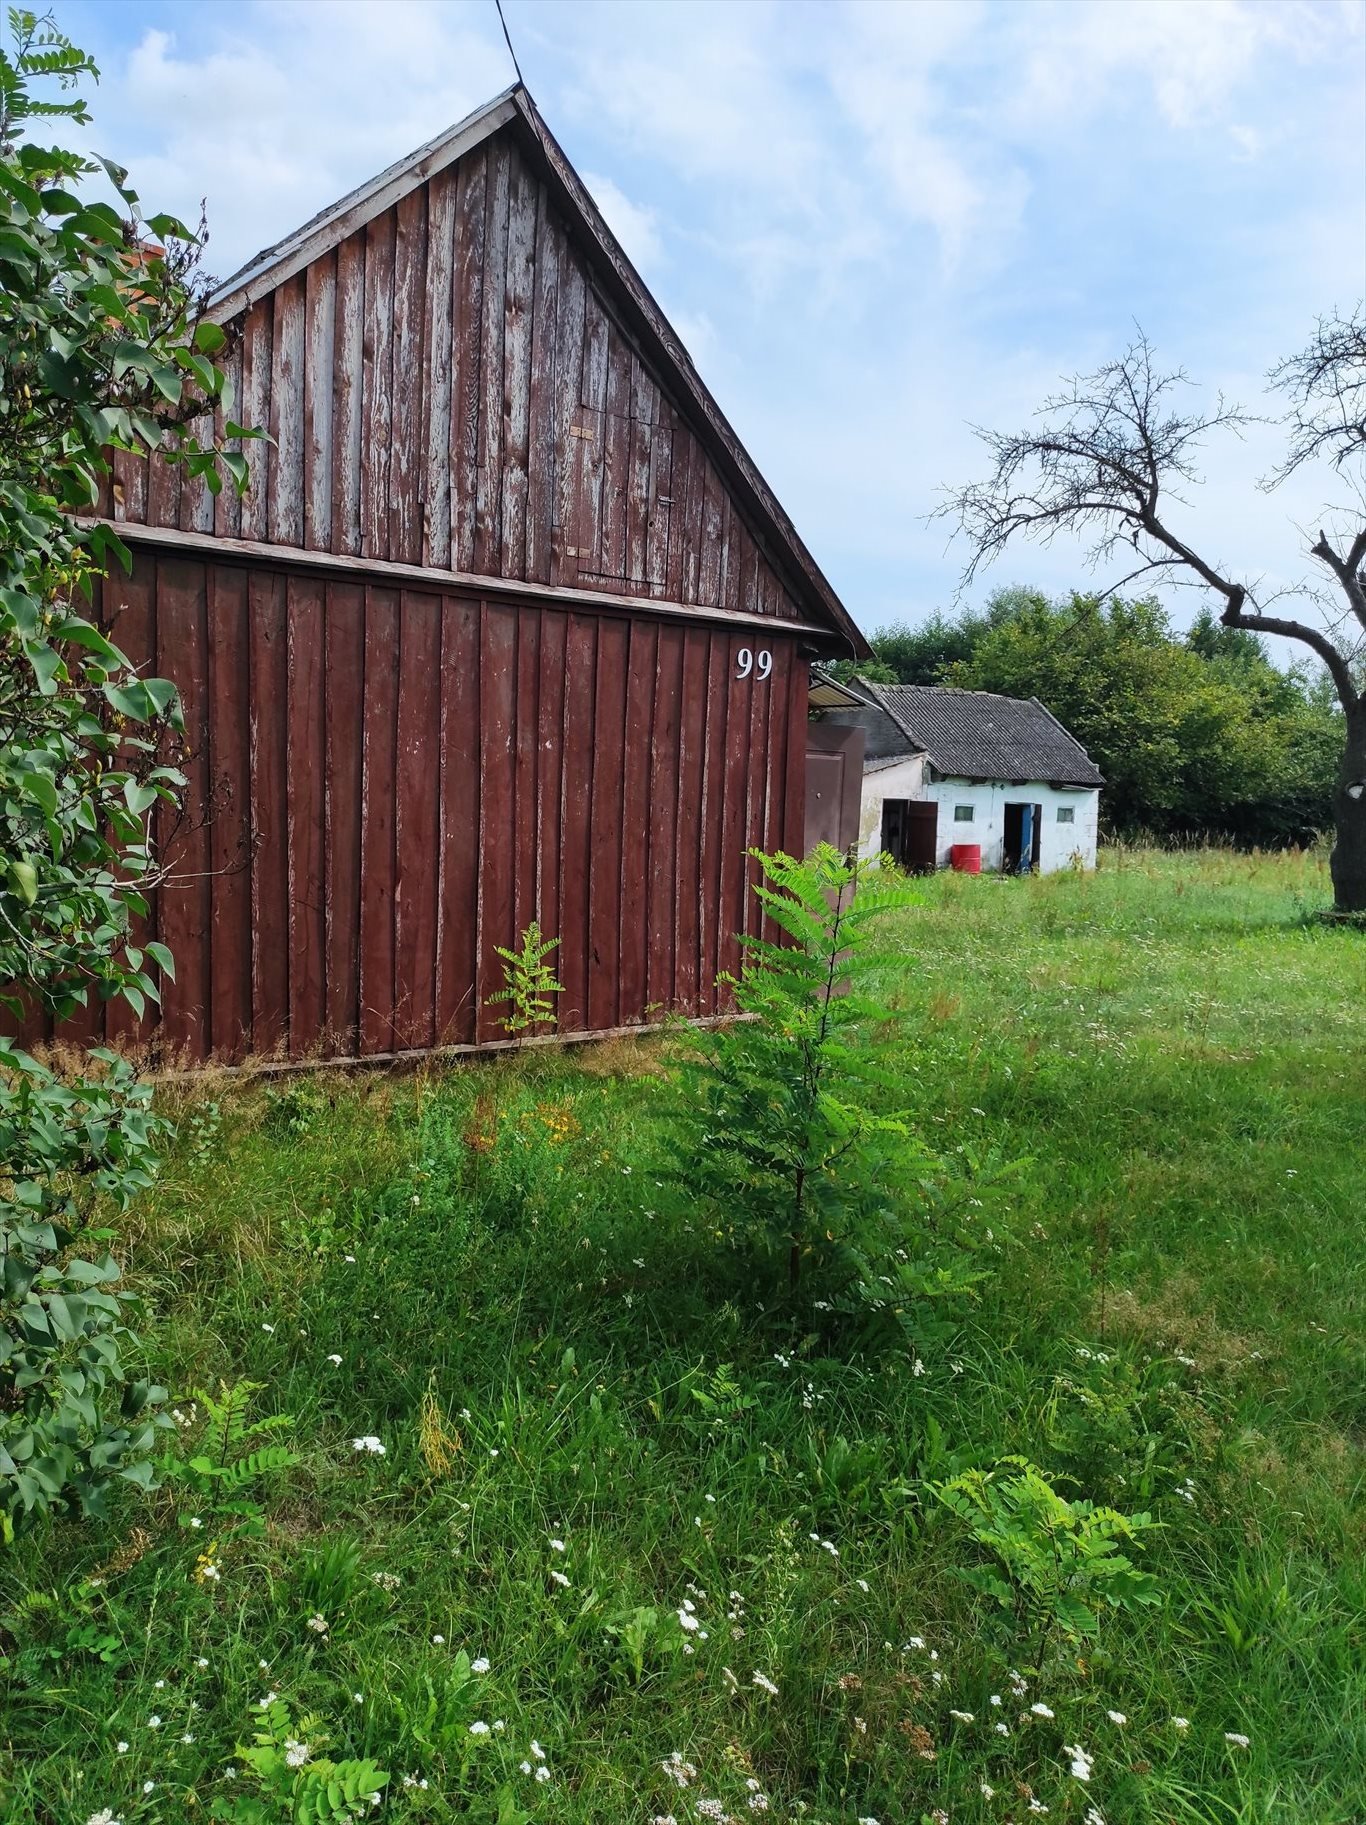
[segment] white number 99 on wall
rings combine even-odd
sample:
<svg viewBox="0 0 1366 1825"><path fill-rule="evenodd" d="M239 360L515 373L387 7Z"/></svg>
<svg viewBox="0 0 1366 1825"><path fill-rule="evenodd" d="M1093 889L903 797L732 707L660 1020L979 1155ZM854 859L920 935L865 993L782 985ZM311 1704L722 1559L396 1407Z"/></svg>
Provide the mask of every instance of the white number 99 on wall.
<svg viewBox="0 0 1366 1825"><path fill-rule="evenodd" d="M767 679L772 672L773 660L771 651L764 649L755 652L746 646L738 650L736 678L742 680L754 674L761 680Z"/></svg>

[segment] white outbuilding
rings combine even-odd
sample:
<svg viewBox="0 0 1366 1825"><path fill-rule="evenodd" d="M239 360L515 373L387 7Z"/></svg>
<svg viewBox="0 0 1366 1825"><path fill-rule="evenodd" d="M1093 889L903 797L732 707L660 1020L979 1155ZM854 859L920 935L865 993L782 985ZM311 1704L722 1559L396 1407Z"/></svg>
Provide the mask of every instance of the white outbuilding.
<svg viewBox="0 0 1366 1825"><path fill-rule="evenodd" d="M824 711L825 720L864 728L865 740L859 843L864 856L887 852L909 870L924 871L953 864L992 871L1045 873L1068 867L1095 867L1101 774L1084 749L1040 701L944 687L880 685L858 680L845 688L856 702Z"/></svg>

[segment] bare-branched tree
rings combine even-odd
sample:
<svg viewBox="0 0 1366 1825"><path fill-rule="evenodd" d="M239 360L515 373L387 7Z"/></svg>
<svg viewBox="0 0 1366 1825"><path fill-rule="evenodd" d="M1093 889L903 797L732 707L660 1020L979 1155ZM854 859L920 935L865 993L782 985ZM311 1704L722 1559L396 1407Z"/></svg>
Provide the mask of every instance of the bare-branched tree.
<svg viewBox="0 0 1366 1825"><path fill-rule="evenodd" d="M1150 574L1204 586L1220 597L1223 625L1298 641L1318 655L1331 677L1345 716L1343 757L1334 797L1335 843L1331 865L1337 910L1366 914L1366 485L1366 312L1360 304L1351 316L1322 318L1307 349L1277 365L1267 378L1286 399L1287 454L1268 489L1310 462L1323 462L1352 487L1353 502L1330 511L1335 531L1319 530L1309 552L1322 568L1324 584L1262 598L1256 583L1211 560L1176 530L1177 516L1190 505L1181 490L1199 479L1196 454L1211 433L1241 430L1251 418L1218 398L1209 412L1181 410L1185 373L1157 371L1151 346L1141 333L1123 355L1043 402L1033 427L1015 436L978 429L993 459L987 478L950 492L936 515L954 521L970 547L964 583L1021 537L1047 544L1060 531L1089 539L1089 562L1115 568L1122 556L1137 560L1113 589ZM1292 615L1268 612L1290 592L1303 601Z"/></svg>

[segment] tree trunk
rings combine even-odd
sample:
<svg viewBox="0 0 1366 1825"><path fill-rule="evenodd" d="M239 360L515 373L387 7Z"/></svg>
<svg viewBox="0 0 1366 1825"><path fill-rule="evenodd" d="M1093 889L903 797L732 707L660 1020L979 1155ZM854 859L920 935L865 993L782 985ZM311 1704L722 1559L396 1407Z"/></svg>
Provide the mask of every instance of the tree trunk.
<svg viewBox="0 0 1366 1825"><path fill-rule="evenodd" d="M1366 698L1361 698L1347 716L1347 738L1333 802L1336 840L1331 859L1331 871L1335 894L1335 911L1354 914L1366 914Z"/></svg>

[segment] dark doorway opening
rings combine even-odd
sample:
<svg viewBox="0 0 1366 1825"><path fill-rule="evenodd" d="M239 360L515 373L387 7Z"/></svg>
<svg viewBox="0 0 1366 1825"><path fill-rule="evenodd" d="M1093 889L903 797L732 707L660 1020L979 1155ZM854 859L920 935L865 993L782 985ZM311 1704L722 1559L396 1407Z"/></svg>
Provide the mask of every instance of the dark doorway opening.
<svg viewBox="0 0 1366 1825"><path fill-rule="evenodd" d="M883 801L881 848L909 873L919 874L933 872L937 864L937 820L938 806L936 802L888 799Z"/></svg>
<svg viewBox="0 0 1366 1825"><path fill-rule="evenodd" d="M1003 871L1009 873L1029 873L1037 871L1040 857L1042 818L1042 806L1028 803L1007 802L1004 807Z"/></svg>

